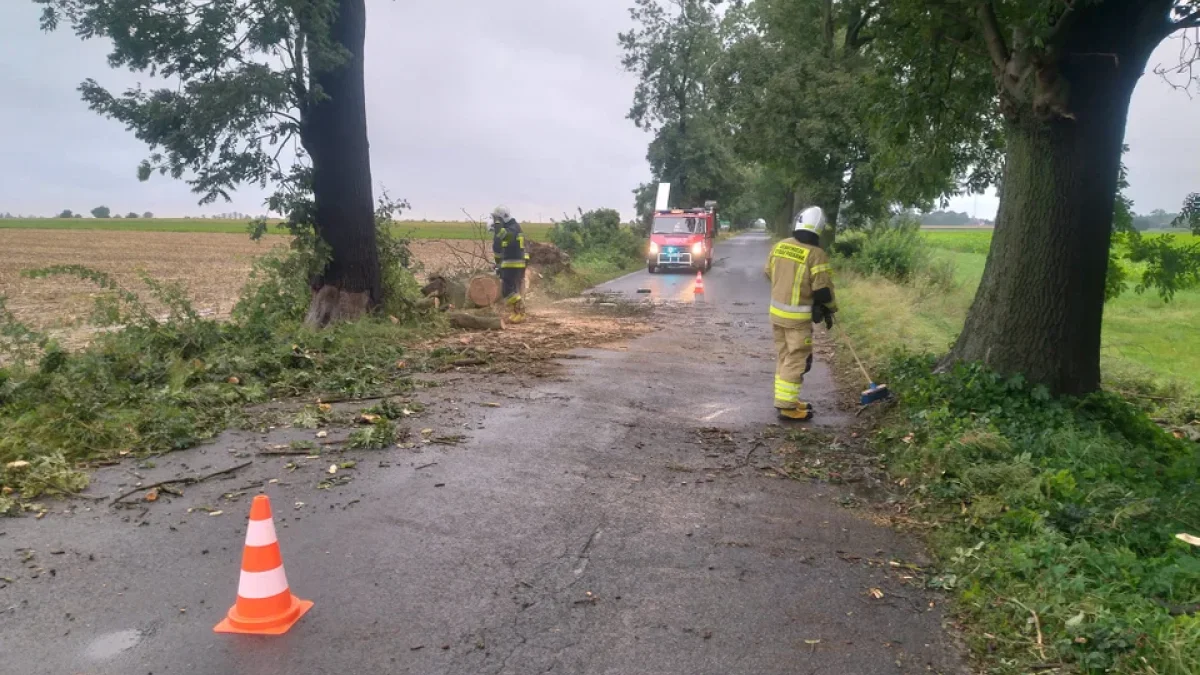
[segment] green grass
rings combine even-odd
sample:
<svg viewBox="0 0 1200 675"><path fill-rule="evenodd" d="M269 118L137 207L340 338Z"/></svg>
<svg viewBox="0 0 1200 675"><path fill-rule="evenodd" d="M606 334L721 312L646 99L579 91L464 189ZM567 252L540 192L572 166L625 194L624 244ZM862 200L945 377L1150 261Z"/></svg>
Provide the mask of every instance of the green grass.
<svg viewBox="0 0 1200 675"><path fill-rule="evenodd" d="M864 350L878 360L887 356L895 334L903 345L916 352L944 353L959 333L983 272L991 232L922 232L938 250L937 255L954 263L956 287L950 291L897 285L881 279L847 276L842 289L845 321L866 337ZM1102 363L1107 377L1110 373L1120 379L1135 376L1162 384L1181 382L1194 391L1200 392L1200 304L1200 289L1181 290L1172 302L1165 302L1152 292L1137 294L1131 289L1106 305L1102 337ZM899 306L906 321L897 322L894 317ZM1181 240L1196 239L1192 234L1175 235Z"/></svg>
<svg viewBox="0 0 1200 675"><path fill-rule="evenodd" d="M179 232L190 233L247 233L247 221L240 220L192 219L171 219L165 218L143 219L97 219L91 218L69 219L47 219L0 219L0 229L41 229L60 230L105 231ZM397 222L395 227L397 234L415 239L471 239L478 236L476 226L468 222L406 221ZM522 225L524 231L532 240L544 241L552 224L544 223L528 223ZM281 233L275 228L271 228L271 233Z"/></svg>
<svg viewBox="0 0 1200 675"><path fill-rule="evenodd" d="M575 296L590 288L640 269L644 263L641 257L615 261L611 256L584 255L572 260L572 271L547 278L546 291L551 298L563 298Z"/></svg>

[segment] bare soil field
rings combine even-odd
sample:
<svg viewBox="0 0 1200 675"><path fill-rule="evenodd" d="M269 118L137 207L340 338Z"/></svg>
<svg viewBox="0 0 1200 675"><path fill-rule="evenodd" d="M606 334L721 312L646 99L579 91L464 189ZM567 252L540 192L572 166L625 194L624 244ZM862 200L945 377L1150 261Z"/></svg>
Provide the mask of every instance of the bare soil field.
<svg viewBox="0 0 1200 675"><path fill-rule="evenodd" d="M88 317L99 289L87 282L65 277L34 279L23 276L23 271L55 265L81 265L112 274L123 287L143 292L142 272L159 281L184 283L197 309L210 316L228 316L248 278L255 258L286 242L274 237L255 243L244 234L12 229L0 229L0 294L8 298L8 306L21 321L37 329L76 333L69 329ZM483 246L469 240L413 240L411 250L426 272L438 272L467 265L472 260L485 265Z"/></svg>

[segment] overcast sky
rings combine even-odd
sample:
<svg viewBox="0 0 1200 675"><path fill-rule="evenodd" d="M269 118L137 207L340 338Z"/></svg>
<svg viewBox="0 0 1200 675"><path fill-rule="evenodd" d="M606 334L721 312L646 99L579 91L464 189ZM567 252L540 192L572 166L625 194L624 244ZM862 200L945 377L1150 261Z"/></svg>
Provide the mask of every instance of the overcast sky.
<svg viewBox="0 0 1200 675"><path fill-rule="evenodd" d="M631 216L633 187L649 177L644 155L649 137L625 119L635 81L621 70L616 34L628 27L627 1L617 0L368 0L367 93L373 173L376 185L412 202L414 217L436 219L460 218L462 207L477 215L505 202L521 220L547 220L576 208L614 207ZM107 68L105 43L79 41L70 31L46 34L37 30L38 7L29 0L1 0L0 27L0 211L49 216L65 208L85 212L102 203L117 212L150 211L162 216L235 211L261 213L264 194L252 188L239 191L233 203L200 207L185 185L160 175L140 184L134 171L147 149L119 124L87 111L75 88L88 76L117 91L137 82L139 76ZM1177 210L1187 192L1200 191L1200 126L1195 124L1200 102L1174 91L1153 74L1144 77L1135 95L1128 132L1131 189L1136 211ZM950 207L991 218L997 203L993 196L955 198ZM1168 61L1179 52L1170 42L1158 50L1151 64Z"/></svg>

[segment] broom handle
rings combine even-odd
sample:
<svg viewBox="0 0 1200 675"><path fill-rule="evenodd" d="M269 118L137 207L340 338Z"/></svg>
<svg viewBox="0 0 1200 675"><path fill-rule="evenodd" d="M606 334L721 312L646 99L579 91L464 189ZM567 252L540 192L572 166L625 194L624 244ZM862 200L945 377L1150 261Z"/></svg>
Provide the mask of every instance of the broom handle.
<svg viewBox="0 0 1200 675"><path fill-rule="evenodd" d="M873 381L871 377L865 369L855 350L851 341L839 323L838 325L838 329L841 335L850 349L860 371L861 371L869 385L873 384Z"/></svg>

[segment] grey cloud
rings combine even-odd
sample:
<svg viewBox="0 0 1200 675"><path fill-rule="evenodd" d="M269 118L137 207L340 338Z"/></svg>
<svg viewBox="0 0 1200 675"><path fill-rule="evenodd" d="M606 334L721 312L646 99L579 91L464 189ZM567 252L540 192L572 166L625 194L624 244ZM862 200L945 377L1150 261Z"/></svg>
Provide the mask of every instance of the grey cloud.
<svg viewBox="0 0 1200 675"><path fill-rule="evenodd" d="M644 157L648 137L624 118L635 81L620 68L616 34L628 27L627 3L620 0L368 0L367 93L374 180L397 197L410 199L416 217L457 218L461 206L478 215L503 201L525 220L546 219L582 207L613 206L630 216L633 187L649 177ZM252 187L239 191L233 204L199 208L184 184L160 176L139 184L133 171L147 149L128 132L86 110L74 88L88 76L118 90L145 78L107 68L103 42L82 43L68 32L44 34L37 30L38 8L28 0L5 0L0 10L0 127L6 131L0 141L0 210L46 214L65 208L84 210L102 202L120 210L149 210L162 214L261 210L264 193ZM1190 123L1197 104L1148 73L1135 94L1128 131L1131 192L1138 210L1177 209L1186 193L1200 189L1200 129ZM989 195L953 199L950 208L994 216L996 198ZM1151 63L1166 62L1177 55L1178 45L1164 44Z"/></svg>

